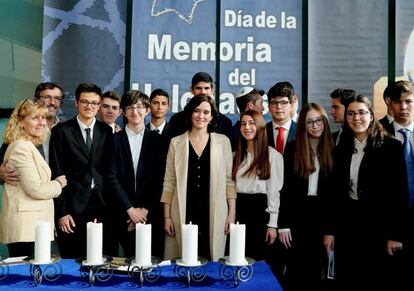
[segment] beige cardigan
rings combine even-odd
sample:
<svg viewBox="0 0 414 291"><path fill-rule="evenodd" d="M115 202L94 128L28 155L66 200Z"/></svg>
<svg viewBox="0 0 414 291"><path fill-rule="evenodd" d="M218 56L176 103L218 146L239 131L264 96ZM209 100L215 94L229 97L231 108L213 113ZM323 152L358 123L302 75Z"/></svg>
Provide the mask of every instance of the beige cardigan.
<svg viewBox="0 0 414 291"><path fill-rule="evenodd" d="M235 184L231 177L232 165L232 153L229 139L225 136L220 134L210 133L210 183L210 242L211 258L215 261L224 256L226 240L226 236L224 232L228 211L227 199L236 198ZM189 155L189 141L188 132L183 134L172 139L170 145L167 158L166 169L164 180L164 185L161 202L171 204L171 216L175 230L175 237L166 236L165 247L165 259L171 259L181 256L181 226L185 223L188 163Z"/></svg>
<svg viewBox="0 0 414 291"><path fill-rule="evenodd" d="M50 223L51 227L51 238L53 241L54 227L54 209L53 198L59 196L62 190L60 183L57 181L51 181L51 170L46 162L32 142L23 140L17 140L9 145L5 154L4 160L8 160L8 166L17 169L20 176L20 182L15 186L5 183L2 201L2 208L0 214L0 238L2 243L27 242L31 242L35 240L35 226L37 221L45 221Z"/></svg>

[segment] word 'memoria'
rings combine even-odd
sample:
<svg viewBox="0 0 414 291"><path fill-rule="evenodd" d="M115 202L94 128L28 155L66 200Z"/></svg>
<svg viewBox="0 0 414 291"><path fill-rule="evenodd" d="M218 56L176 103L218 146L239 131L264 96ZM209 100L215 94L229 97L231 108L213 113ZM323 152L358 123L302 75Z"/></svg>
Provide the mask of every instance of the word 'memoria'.
<svg viewBox="0 0 414 291"><path fill-rule="evenodd" d="M86 263L92 265L99 265L103 263L102 247L103 245L103 227L102 223L88 222L87 225L87 248Z"/></svg>
<svg viewBox="0 0 414 291"><path fill-rule="evenodd" d="M237 221L237 224L231 224L230 227L230 246L229 263L233 265L245 265L248 263L247 262L245 258L245 238L246 228L245 224L239 224Z"/></svg>
<svg viewBox="0 0 414 291"><path fill-rule="evenodd" d="M183 224L182 227L182 262L187 265L197 265L198 263L198 225L192 224L190 221L190 224Z"/></svg>
<svg viewBox="0 0 414 291"><path fill-rule="evenodd" d="M146 224L136 223L136 235L135 254L135 258L134 265L143 266L150 266L151 264L151 224Z"/></svg>
<svg viewBox="0 0 414 291"><path fill-rule="evenodd" d="M51 260L51 229L50 224L49 222L45 222L41 221L43 222L37 222L35 226L35 244L34 261L37 263L49 263Z"/></svg>

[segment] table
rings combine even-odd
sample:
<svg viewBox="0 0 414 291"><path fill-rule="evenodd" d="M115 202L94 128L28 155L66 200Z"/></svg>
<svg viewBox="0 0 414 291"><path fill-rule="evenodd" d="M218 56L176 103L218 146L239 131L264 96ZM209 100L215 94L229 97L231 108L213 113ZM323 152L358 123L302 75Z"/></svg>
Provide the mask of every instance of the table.
<svg viewBox="0 0 414 291"><path fill-rule="evenodd" d="M9 267L9 274L6 279L0 281L0 290L27 290L32 287L38 289L61 290L72 290L97 289L101 290L128 289L137 288L138 286L129 280L128 275L118 274L114 274L110 280L106 282L100 282L96 281L93 287L90 286L86 279L80 278L79 265L73 260L64 259L59 261L62 268L62 275L56 282L49 282L43 281L39 287L35 287L35 285L29 274L29 265L14 265ZM258 262L253 265L254 273L252 278L246 282L241 282L237 288L233 288L234 281L224 281L220 278L219 271L220 263L210 261L207 265L207 276L201 283L192 283L191 290L219 290L223 289L244 290L272 290L281 291L283 290L265 262ZM142 288L144 290L155 290L182 289L187 289L186 282L175 277L173 271L173 265L161 267L161 278L155 283L146 282Z"/></svg>

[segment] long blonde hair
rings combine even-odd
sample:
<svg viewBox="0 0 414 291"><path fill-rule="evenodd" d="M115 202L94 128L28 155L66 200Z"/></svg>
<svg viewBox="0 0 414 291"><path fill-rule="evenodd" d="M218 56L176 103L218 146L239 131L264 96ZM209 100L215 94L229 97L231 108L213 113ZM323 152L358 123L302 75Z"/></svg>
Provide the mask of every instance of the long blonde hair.
<svg viewBox="0 0 414 291"><path fill-rule="evenodd" d="M27 132L23 128L20 123L23 119L30 115L34 113L39 116L44 117L48 117L48 110L46 107L32 101L33 100L25 99L17 104L10 117L7 124L3 138L5 144L9 144L17 140L21 139L28 140L32 141L34 145L38 146L43 143L47 136L48 128L49 127L45 126L45 132L41 137L37 137L29 136Z"/></svg>

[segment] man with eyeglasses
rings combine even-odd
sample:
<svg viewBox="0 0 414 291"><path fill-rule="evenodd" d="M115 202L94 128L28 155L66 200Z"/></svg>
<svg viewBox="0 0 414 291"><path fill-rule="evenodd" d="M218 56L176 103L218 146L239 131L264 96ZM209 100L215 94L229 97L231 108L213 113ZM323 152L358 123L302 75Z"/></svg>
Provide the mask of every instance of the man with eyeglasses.
<svg viewBox="0 0 414 291"><path fill-rule="evenodd" d="M64 97L63 91L62 87L55 83L49 82L43 82L38 85L35 89L34 97L34 101L38 103L47 107L50 115L47 120L47 124L50 129L54 126L60 122L60 120L57 115L61 107ZM0 150L0 184L7 182L15 186L20 181L19 176L16 170L7 167L7 161L3 161L6 150L8 145L3 144ZM46 161L49 162L49 148L50 136L49 134L44 143L40 147L39 145L39 150L42 154Z"/></svg>
<svg viewBox="0 0 414 291"><path fill-rule="evenodd" d="M345 110L345 106L350 98L356 96L356 91L351 89L346 89L338 88L334 90L330 93L331 101L331 114L334 122L340 125L339 130L331 134L332 135L335 145L338 145L342 131L345 115L344 117Z"/></svg>
<svg viewBox="0 0 414 291"><path fill-rule="evenodd" d="M289 82L278 82L268 90L269 112L272 116L272 120L266 124L269 144L278 151L283 154L287 142L294 140L296 132L296 122L293 121L291 117L291 113L294 107L293 103L295 94L293 85Z"/></svg>
<svg viewBox="0 0 414 291"><path fill-rule="evenodd" d="M55 199L55 212L57 231L58 235L57 240L61 255L65 258L78 258L86 255L86 223L93 220L103 221L106 205L103 194L103 173L105 168L104 159L106 152L106 145L112 136L112 132L109 126L95 119L101 102L101 90L97 85L88 83L80 83L76 89L75 96L75 103L78 113L76 117L65 122L59 124L52 129L50 145L50 164L53 178L65 174L68 183L61 195Z"/></svg>
<svg viewBox="0 0 414 291"><path fill-rule="evenodd" d="M107 254L117 256L120 242L126 257L132 257L135 253L135 223L150 223L152 227L152 254L159 257L163 257L164 240L165 236L162 206L160 202L168 145L163 136L151 130L145 126L144 119L149 113L150 102L146 94L137 90L131 90L124 93L121 100L121 107L127 122L124 130L115 134L108 152L109 165L106 180L106 189L113 200L110 223L111 233L111 251Z"/></svg>
<svg viewBox="0 0 414 291"><path fill-rule="evenodd" d="M120 103L121 99L117 92L113 91L108 91L104 93L103 92L100 107L98 112L99 120L109 125L112 129L113 133L118 132L122 129L116 122L117 118L121 115Z"/></svg>

